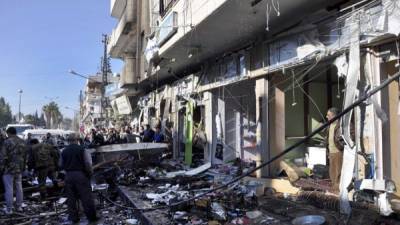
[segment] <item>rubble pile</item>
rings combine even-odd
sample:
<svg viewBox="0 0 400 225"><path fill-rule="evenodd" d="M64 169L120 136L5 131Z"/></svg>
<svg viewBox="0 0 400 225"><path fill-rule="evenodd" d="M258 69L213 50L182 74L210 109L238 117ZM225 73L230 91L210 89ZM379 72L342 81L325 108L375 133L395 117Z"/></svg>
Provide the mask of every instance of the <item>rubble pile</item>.
<svg viewBox="0 0 400 225"><path fill-rule="evenodd" d="M213 225L224 224L263 224L267 225L292 224L295 219L309 215L324 218L327 224L337 224L343 220L338 212L337 202L325 199L334 199L334 197L320 199L325 204L312 204L312 202L318 202L319 196L325 196L324 189L317 185L314 192L322 194L312 194L313 198L306 198L303 190L293 187L296 191L290 191L286 193L277 193L274 188L265 186L265 180L253 178L244 179L228 186L227 188L196 198L195 197L229 182L234 178L254 167L255 165L238 161L228 164L212 166L204 165L194 169L188 167L178 161L170 160L164 160L158 163L153 163L142 161L135 163L127 163L123 166L109 168L102 171L102 176L108 173L113 179L115 191L110 184L107 194L110 199L114 196L121 196L121 200L113 203L106 202L119 210L119 213L124 211L128 217L120 217L125 219L130 216L145 224L180 224L184 225L195 224ZM371 221L375 224L394 224L395 219L382 219L379 214L366 208L356 208L354 219L348 224L367 224ZM311 187L303 178L297 186L310 191ZM327 186L324 180L320 180L318 184L323 187ZM283 180L279 180L278 184L286 184ZM105 181L111 179L102 177Z"/></svg>

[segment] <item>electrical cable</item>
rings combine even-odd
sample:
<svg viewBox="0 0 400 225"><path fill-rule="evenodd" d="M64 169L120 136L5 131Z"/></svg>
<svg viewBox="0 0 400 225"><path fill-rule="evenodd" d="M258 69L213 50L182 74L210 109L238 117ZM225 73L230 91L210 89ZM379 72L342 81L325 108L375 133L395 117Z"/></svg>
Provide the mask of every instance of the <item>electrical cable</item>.
<svg viewBox="0 0 400 225"><path fill-rule="evenodd" d="M320 115L322 119L322 121L324 121L325 123L326 120L323 114L318 106L312 97L304 90L300 84L299 84L297 79L295 79L295 81L298 85L298 86L305 96L307 96L307 97L312 103L315 107ZM293 70L292 71L294 74Z"/></svg>
<svg viewBox="0 0 400 225"><path fill-rule="evenodd" d="M315 135L319 133L346 114L375 94L395 80L398 80L400 76L400 71L391 76L387 79L378 86L370 91L359 97L359 99L355 101L341 112L339 113L330 120L326 122L318 128L314 130L304 138L298 141L280 153L273 157L269 160L250 170L242 175L235 178L224 184L212 189L206 191L201 194L199 194L185 200L165 206L161 206L148 208L137 208L124 206L117 203L113 204L122 208L145 212L148 211L167 209L178 206L184 203L190 202L222 189L226 188L244 178L252 174L256 171L268 165L290 152L294 150L299 146L310 139ZM110 200L107 197L106 200ZM112 201L109 202L113 203Z"/></svg>

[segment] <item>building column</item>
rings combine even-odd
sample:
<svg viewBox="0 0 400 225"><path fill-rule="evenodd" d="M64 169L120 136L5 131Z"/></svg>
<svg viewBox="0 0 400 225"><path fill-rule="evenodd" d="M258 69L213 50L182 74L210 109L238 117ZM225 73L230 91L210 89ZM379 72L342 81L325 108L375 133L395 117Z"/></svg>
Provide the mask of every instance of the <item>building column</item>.
<svg viewBox="0 0 400 225"><path fill-rule="evenodd" d="M260 79L256 80L255 92L256 96L256 119L257 123L256 138L257 147L256 162L256 166L258 166L264 162L268 161L270 159L269 152L269 139L270 141L269 131L268 127L269 127L268 115L269 115L268 93L269 89L268 84L269 86L269 82L265 77ZM269 167L264 167L256 172L257 177L266 177L270 175Z"/></svg>
<svg viewBox="0 0 400 225"><path fill-rule="evenodd" d="M213 160L214 151L216 147L216 128L215 121L216 109L215 105L216 101L215 96L210 92L207 92L203 93L203 100L205 107L205 132L207 140L207 146L205 150L204 151L204 160L207 162L212 162Z"/></svg>
<svg viewBox="0 0 400 225"><path fill-rule="evenodd" d="M236 111L235 114L235 136L236 140L235 145L236 157L239 158L243 159L244 157L244 152L243 145L244 141L243 136L243 116L241 112L240 111Z"/></svg>
<svg viewBox="0 0 400 225"><path fill-rule="evenodd" d="M284 91L277 87L273 87L275 88L270 89L269 94L274 97L269 101L269 116L268 118L270 122L269 127L269 134L270 141L269 146L270 150L268 159L274 157L285 150L286 139L285 128L285 95ZM280 161L282 161L282 157L274 162L269 166L270 171L269 176L276 176L280 168Z"/></svg>
<svg viewBox="0 0 400 225"><path fill-rule="evenodd" d="M170 97L172 98L171 107L171 116L173 123L172 133L173 141L173 159L178 159L179 157L179 147L180 143L179 138L179 103L177 99L175 94L174 94Z"/></svg>
<svg viewBox="0 0 400 225"><path fill-rule="evenodd" d="M131 54L126 54L124 58L124 65L122 75L120 81L121 86L123 86L129 84L136 84L138 79L137 80L136 67L136 58Z"/></svg>

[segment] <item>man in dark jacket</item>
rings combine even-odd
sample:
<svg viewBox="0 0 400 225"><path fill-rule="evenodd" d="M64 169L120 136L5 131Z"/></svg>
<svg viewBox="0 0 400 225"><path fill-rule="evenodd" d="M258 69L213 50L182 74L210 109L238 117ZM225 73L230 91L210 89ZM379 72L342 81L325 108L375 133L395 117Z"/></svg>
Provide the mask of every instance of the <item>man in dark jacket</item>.
<svg viewBox="0 0 400 225"><path fill-rule="evenodd" d="M143 142L153 142L154 138L154 132L151 128L149 124L146 124L145 126L146 128L143 133Z"/></svg>
<svg viewBox="0 0 400 225"><path fill-rule="evenodd" d="M99 133L94 129L92 129L91 132L92 139L91 142L90 147L96 147L104 145L104 136Z"/></svg>
<svg viewBox="0 0 400 225"><path fill-rule="evenodd" d="M25 169L26 157L26 146L23 140L19 138L16 134L16 129L13 127L9 127L6 132L8 137L4 142L2 147L0 151L0 172L2 172L3 183L5 188L5 193L6 207L5 212L8 214L12 214L13 206L13 202L14 182L16 187L16 206L17 211L22 211L23 194L22 183L22 173Z"/></svg>
<svg viewBox="0 0 400 225"><path fill-rule="evenodd" d="M84 212L89 222L93 222L97 220L95 205L91 190L90 177L92 173L92 162L89 154L83 147L78 145L77 137L72 133L68 138L69 145L65 147L61 154L61 166L66 172L65 183L65 187L68 200L67 200L69 219L75 223L79 222L78 200L80 200L84 209Z"/></svg>

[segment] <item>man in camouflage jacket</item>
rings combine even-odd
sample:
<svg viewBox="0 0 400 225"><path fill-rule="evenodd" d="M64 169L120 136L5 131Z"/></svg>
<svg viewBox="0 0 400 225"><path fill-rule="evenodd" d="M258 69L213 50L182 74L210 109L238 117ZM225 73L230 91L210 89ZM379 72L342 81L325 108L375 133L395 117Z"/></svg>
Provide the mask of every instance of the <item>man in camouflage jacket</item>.
<svg viewBox="0 0 400 225"><path fill-rule="evenodd" d="M14 181L16 186L16 207L17 211L22 211L23 192L22 185L22 175L21 175L25 168L26 156L26 146L23 140L16 136L16 129L13 127L11 127L6 130L8 138L3 143L3 145L0 151L0 170L3 175L2 177L5 191L6 209L5 208L6 213L11 214L13 207L13 203Z"/></svg>

